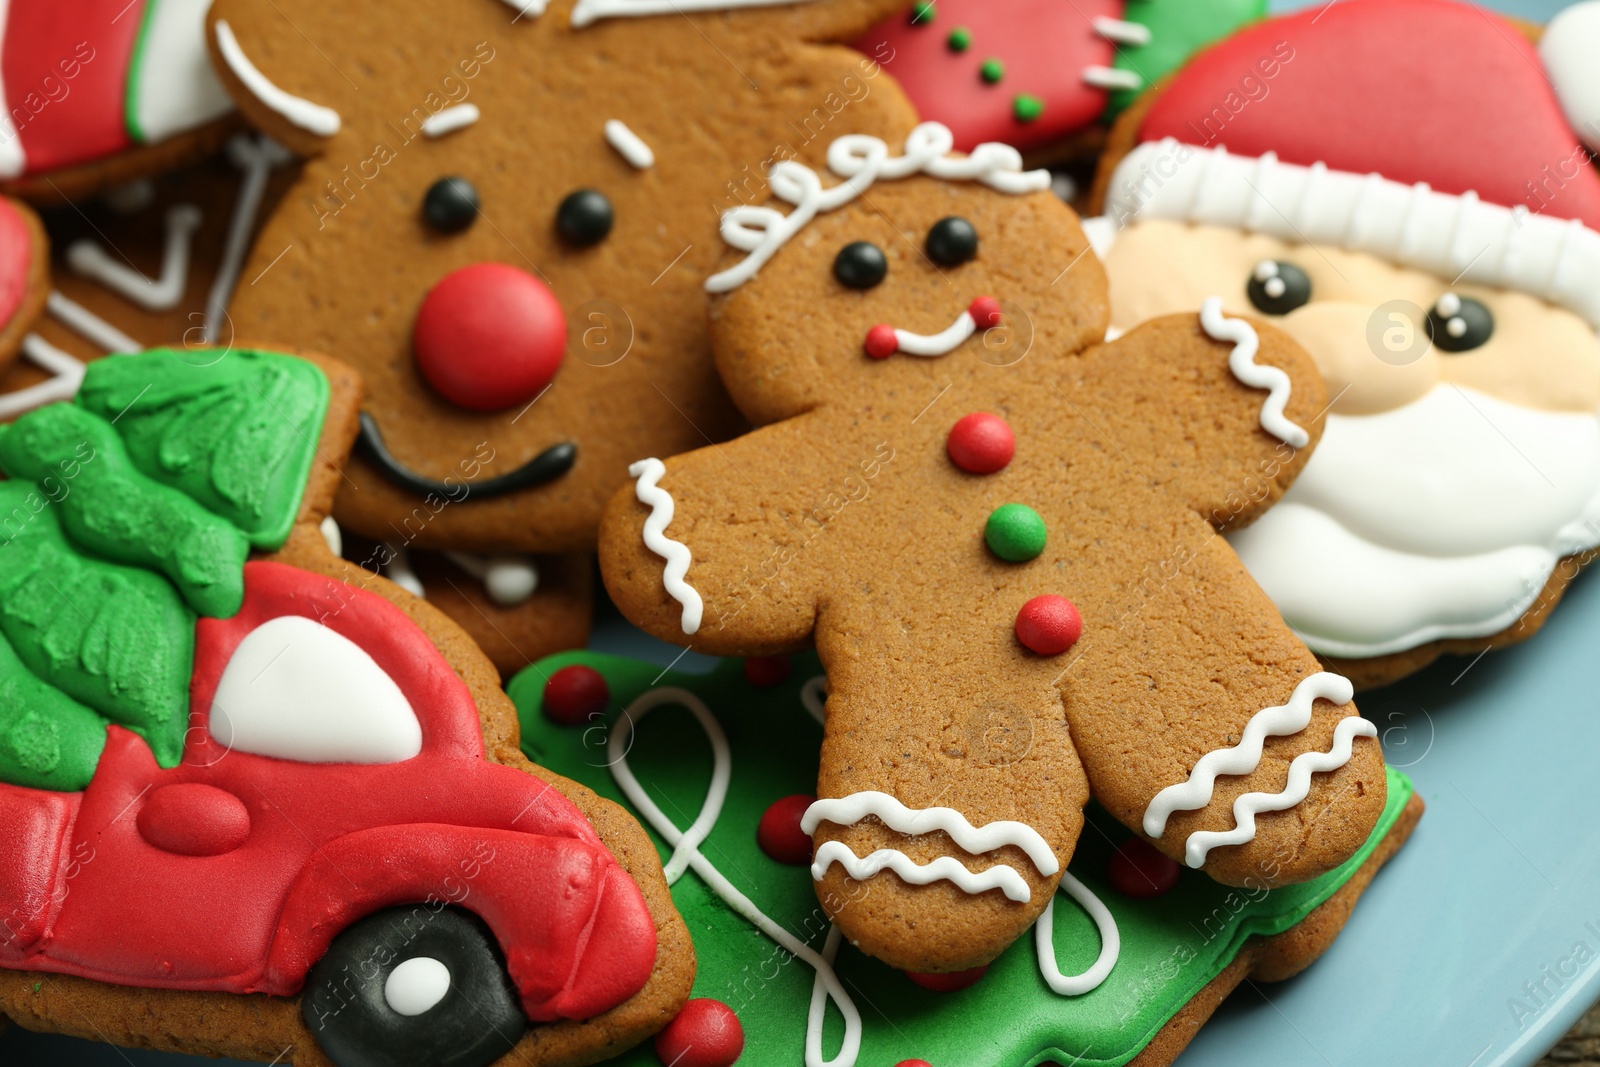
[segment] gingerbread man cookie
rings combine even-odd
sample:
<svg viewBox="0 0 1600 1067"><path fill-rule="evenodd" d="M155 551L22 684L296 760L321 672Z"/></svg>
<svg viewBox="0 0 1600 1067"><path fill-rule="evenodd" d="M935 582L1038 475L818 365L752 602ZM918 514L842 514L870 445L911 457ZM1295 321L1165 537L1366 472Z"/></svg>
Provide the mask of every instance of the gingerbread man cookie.
<svg viewBox="0 0 1600 1067"><path fill-rule="evenodd" d="M829 148L829 176L785 163L771 177L781 205L737 209L724 219L724 236L745 255L709 280L716 362L739 408L761 429L720 447L634 465L638 483L615 496L601 530L601 571L619 608L646 631L708 653L768 655L816 643L830 686L817 804L805 815L820 899L847 939L892 965L917 972L963 970L989 961L1040 917L1074 848L1088 794L1168 855L1230 884L1299 882L1338 866L1366 840L1384 803L1384 773L1373 729L1350 707L1350 683L1320 670L1217 534L1253 520L1294 480L1319 432L1325 394L1310 359L1281 333L1218 308L1157 320L1108 345L1106 279L1072 213L1002 144L952 156L949 130L926 123L896 153L872 136L842 137Z"/></svg>

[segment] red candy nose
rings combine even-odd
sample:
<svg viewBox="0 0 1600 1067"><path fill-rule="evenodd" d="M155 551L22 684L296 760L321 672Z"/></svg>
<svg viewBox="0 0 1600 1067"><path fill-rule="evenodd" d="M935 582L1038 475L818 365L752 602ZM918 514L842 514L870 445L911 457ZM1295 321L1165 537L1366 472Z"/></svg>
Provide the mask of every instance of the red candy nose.
<svg viewBox="0 0 1600 1067"><path fill-rule="evenodd" d="M559 303L548 287L525 271L500 263L479 263L460 268L441 279L425 296L414 321L412 344L419 371L438 394L457 405L478 410L499 410L530 400L553 379L563 360L566 342L566 324Z"/></svg>

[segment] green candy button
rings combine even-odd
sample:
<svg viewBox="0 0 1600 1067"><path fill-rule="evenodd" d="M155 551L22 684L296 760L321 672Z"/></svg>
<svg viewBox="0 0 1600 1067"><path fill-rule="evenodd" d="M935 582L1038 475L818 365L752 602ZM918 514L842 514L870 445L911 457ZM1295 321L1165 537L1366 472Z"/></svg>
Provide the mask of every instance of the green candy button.
<svg viewBox="0 0 1600 1067"><path fill-rule="evenodd" d="M1009 503L996 508L987 519L985 530L985 540L991 551L1002 559L1013 562L1029 561L1040 555L1046 546L1047 532L1044 520L1034 509L1019 503Z"/></svg>

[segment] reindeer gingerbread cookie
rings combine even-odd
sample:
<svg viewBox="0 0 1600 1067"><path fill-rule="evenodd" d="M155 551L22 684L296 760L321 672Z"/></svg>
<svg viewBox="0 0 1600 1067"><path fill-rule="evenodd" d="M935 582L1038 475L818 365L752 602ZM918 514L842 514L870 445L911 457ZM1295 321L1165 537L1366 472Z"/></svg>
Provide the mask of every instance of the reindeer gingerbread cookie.
<svg viewBox="0 0 1600 1067"><path fill-rule="evenodd" d="M829 147L829 176L785 163L771 177L782 206L745 207L726 216L723 234L744 257L709 279L716 364L742 412L761 428L727 445L634 465L638 483L615 496L601 529L601 572L624 614L653 634L713 654L770 655L816 643L829 684L817 803L805 815L819 897L847 940L896 967L917 972L957 971L988 962L1038 919L1072 853L1089 795L1169 856L1233 885L1297 883L1338 866L1366 841L1385 802L1384 769L1372 727L1354 712L1349 682L1320 670L1217 533L1247 524L1287 488L1315 442L1326 397L1313 363L1287 337L1258 321L1222 314L1217 304L1149 323L1103 345L1109 311L1104 275L1072 213L1049 194L1046 174L1022 171L1016 150L993 144L953 157L949 130L927 123L896 154L873 136L842 137Z"/></svg>
<svg viewBox="0 0 1600 1067"><path fill-rule="evenodd" d="M897 0L705 0L679 5L643 0L562 0L521 4L473 0L447 13L418 0L371 9L300 0L272 7L226 0L211 11L214 61L249 121L311 159L256 243L232 317L240 333L339 351L359 367L368 385L360 448L336 507L342 526L408 555L412 571L428 579L419 550L476 554L482 569L524 553L592 552L602 507L640 455L671 454L729 437L741 427L711 365L700 283L721 254L716 229L721 210L764 197L764 170L777 159L819 155L842 125L902 138L916 118L876 61L830 42L850 40L896 8ZM476 593L451 613L487 646L503 646L511 613L527 602ZM496 660L510 670L549 649L532 647Z"/></svg>

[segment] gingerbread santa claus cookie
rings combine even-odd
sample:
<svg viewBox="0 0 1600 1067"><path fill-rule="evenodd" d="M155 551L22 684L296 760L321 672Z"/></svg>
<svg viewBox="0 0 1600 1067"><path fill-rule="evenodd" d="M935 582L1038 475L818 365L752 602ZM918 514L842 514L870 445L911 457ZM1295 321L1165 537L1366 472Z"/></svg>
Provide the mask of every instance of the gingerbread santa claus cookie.
<svg viewBox="0 0 1600 1067"><path fill-rule="evenodd" d="M1111 279L1112 323L1118 330L1220 291L1225 309L1265 316L1308 348L1327 382L1330 407L1320 448L1282 502L1231 542L1297 633L1333 667L1365 686L1390 682L1448 652L1475 654L1531 636L1600 540L1600 325L1600 176L1591 163L1600 142L1600 97L1591 68L1600 40L1600 4L1569 7L1544 33L1447 0L1354 0L1262 23L1206 52L1122 117L1101 167L1099 196L1106 218L1089 226Z"/></svg>
<svg viewBox="0 0 1600 1067"><path fill-rule="evenodd" d="M1039 919L1074 849L1088 795L1169 856L1230 884L1301 882L1342 864L1367 838L1384 804L1384 773L1373 728L1354 712L1349 682L1319 669L1216 531L1254 518L1293 481L1318 434L1326 395L1311 360L1280 331L1207 302L1203 310L1155 320L1108 345L1106 279L1072 213L1002 144L954 156L950 131L926 123L895 151L873 136L846 136L831 144L826 176L791 162L773 171L777 203L730 212L722 232L742 255L713 277L712 335L718 367L739 407L760 429L727 445L633 465L637 483L614 497L601 530L601 572L619 608L648 632L707 653L769 655L815 643L828 674L829 694L816 804L805 814L819 896L846 939L895 967L920 972L958 971L988 962ZM985 742L998 730L1017 737L1010 755Z"/></svg>

